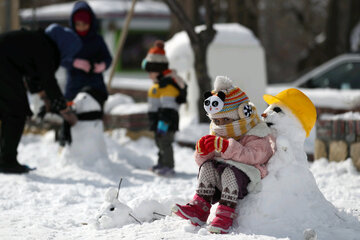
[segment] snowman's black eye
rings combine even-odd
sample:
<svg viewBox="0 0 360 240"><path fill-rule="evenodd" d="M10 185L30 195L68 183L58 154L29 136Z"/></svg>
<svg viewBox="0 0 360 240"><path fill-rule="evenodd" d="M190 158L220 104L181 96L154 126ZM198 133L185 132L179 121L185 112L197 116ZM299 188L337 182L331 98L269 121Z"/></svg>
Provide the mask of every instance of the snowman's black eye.
<svg viewBox="0 0 360 240"><path fill-rule="evenodd" d="M272 110L276 112L278 113L283 111L280 109L282 108L276 107Z"/></svg>
<svg viewBox="0 0 360 240"><path fill-rule="evenodd" d="M219 105L218 101L214 101L213 103L212 101L212 106L215 107L217 107Z"/></svg>
<svg viewBox="0 0 360 240"><path fill-rule="evenodd" d="M113 211L116 209L113 207L108 210Z"/></svg>
<svg viewBox="0 0 360 240"><path fill-rule="evenodd" d="M205 100L204 103L207 107L208 106L210 105L210 101L209 100Z"/></svg>

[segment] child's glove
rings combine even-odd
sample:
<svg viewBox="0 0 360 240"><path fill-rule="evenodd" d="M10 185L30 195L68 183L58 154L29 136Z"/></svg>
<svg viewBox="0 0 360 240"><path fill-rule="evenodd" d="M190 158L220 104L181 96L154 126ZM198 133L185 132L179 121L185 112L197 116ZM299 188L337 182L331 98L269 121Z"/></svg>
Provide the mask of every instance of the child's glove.
<svg viewBox="0 0 360 240"><path fill-rule="evenodd" d="M161 135L165 135L168 130L169 126L169 124L161 120L159 122L158 120L157 129L157 134Z"/></svg>
<svg viewBox="0 0 360 240"><path fill-rule="evenodd" d="M91 68L91 64L89 63L90 62L84 59L80 59L78 58L73 61L73 67L78 69L82 70L87 73L89 72Z"/></svg>
<svg viewBox="0 0 360 240"><path fill-rule="evenodd" d="M203 136L198 142L196 146L196 148L197 152L201 155L206 155L214 151L218 152L218 153L222 152L223 153L225 152L229 144L229 141L223 138L212 135L205 135L207 136Z"/></svg>
<svg viewBox="0 0 360 240"><path fill-rule="evenodd" d="M105 72L106 66L105 62L99 62L101 63L96 63L94 64L94 68L93 72L96 73L102 73L104 70Z"/></svg>

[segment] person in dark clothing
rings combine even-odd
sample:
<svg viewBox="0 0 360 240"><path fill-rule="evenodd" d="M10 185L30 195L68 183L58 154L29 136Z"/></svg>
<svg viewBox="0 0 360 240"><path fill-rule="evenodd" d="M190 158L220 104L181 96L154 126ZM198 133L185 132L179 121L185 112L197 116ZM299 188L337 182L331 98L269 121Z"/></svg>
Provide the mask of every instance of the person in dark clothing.
<svg viewBox="0 0 360 240"><path fill-rule="evenodd" d="M73 100L77 94L83 87L88 86L98 91L108 94L107 92L102 73L111 65L112 58L106 45L102 37L98 33L98 21L90 6L84 1L79 1L74 4L70 19L70 26L78 35L81 38L83 46L81 50L75 55L73 62L72 62L65 66L67 73L67 79L65 92L65 96L68 101Z"/></svg>
<svg viewBox="0 0 360 240"><path fill-rule="evenodd" d="M90 88L99 95L102 95L106 99L102 103L101 108L103 109L104 102L107 100L108 94L104 81L102 73L111 65L112 58L106 45L102 37L98 33L98 21L90 6L84 1L77 1L74 6L71 14L69 23L71 27L77 34L80 38L82 42L82 48L75 56L72 62L68 62L65 66L67 74L67 79L65 89L65 98L70 103L83 88ZM71 143L70 125L65 120L56 134L56 142L57 140L61 147Z"/></svg>
<svg viewBox="0 0 360 240"><path fill-rule="evenodd" d="M158 157L158 161L156 165L152 167L152 171L162 176L171 176L175 174L173 152L172 144L174 140L175 133L178 129L179 119L178 111L180 104L186 102L186 92L187 87L183 79L174 72L168 68L168 61L165 55L164 46L164 42L158 39L149 51L142 63L142 68L147 71L154 84L150 88L148 92L148 98L149 110L148 115L150 122L150 130L155 131L155 142L159 150Z"/></svg>
<svg viewBox="0 0 360 240"><path fill-rule="evenodd" d="M17 148L24 128L26 117L33 115L28 103L27 90L33 93L40 93L46 105L48 111L59 113L62 117L72 125L76 123L77 119L75 114L67 107L65 99L59 88L55 77L55 73L60 64L65 65L72 61L73 56L81 47L81 41L78 37L71 29L60 26L56 24L52 24L45 30L32 31L22 30L8 32L0 35L0 119L1 123L0 132L0 172L5 173L25 173L31 170L28 166L19 164L17 160Z"/></svg>

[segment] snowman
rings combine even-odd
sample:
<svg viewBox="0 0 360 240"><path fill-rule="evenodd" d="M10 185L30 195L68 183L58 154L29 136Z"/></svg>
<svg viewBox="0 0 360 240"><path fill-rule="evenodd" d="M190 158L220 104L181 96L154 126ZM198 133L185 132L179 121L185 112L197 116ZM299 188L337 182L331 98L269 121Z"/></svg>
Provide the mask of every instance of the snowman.
<svg viewBox="0 0 360 240"><path fill-rule="evenodd" d="M71 127L71 136L72 140L71 144L65 146L61 156L64 166L70 162L75 163L80 166L95 166L95 165L99 159L107 159L108 157L104 136L104 131L102 119L102 105L106 98L93 89L87 88L78 93L73 101L73 107L79 120L75 126Z"/></svg>
<svg viewBox="0 0 360 240"><path fill-rule="evenodd" d="M100 209L98 214L92 222L93 226L98 229L105 229L117 227L121 227L128 224L135 223L138 221L133 215L133 211L130 207L123 203L118 200L118 190L115 188L109 188L105 195L105 200Z"/></svg>
<svg viewBox="0 0 360 240"><path fill-rule="evenodd" d="M234 224L235 231L250 234L260 234L283 238L298 239L324 239L328 240L345 239L354 239L350 236L355 236L354 231L360 233L359 223L352 217L340 212L329 202L325 198L320 191L312 174L309 169L307 158L304 148L304 143L316 121L316 110L310 99L299 90L293 88L282 91L275 96L264 95L264 100L270 105L261 116L276 137L276 152L269 161L268 166L269 174L262 181L262 190L257 193L252 193L242 200L239 206L237 220ZM345 232L349 232L349 236L341 235Z"/></svg>
<svg viewBox="0 0 360 240"><path fill-rule="evenodd" d="M105 200L95 218L91 220L91 224L97 229L119 228L125 225L132 224L141 224L145 222L152 222L163 218L167 216L168 212L166 211L167 207L156 200L139 198L133 202L134 207L132 208L118 199L119 192L120 188L121 180L119 185L119 189L111 188L108 189L105 194Z"/></svg>

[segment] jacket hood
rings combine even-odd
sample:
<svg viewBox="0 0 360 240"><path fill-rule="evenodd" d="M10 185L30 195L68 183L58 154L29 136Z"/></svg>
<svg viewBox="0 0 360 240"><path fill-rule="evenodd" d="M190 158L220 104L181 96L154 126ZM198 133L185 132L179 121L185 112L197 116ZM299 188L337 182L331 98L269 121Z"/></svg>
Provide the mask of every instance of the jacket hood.
<svg viewBox="0 0 360 240"><path fill-rule="evenodd" d="M96 34L98 30L98 21L92 9L88 4L87 2L83 1L77 1L74 6L70 16L70 21L69 23L71 28L76 32L75 25L73 19L74 15L77 11L84 10L90 13L91 19L91 23L89 32L87 35L87 36L89 35Z"/></svg>
<svg viewBox="0 0 360 240"><path fill-rule="evenodd" d="M69 28L61 26L57 24L50 24L45 30L45 34L49 36L56 44L60 53L60 59L61 65L65 65L63 64L68 61L72 61L72 59L76 53L80 50L82 46L82 42L81 40L75 32Z"/></svg>

